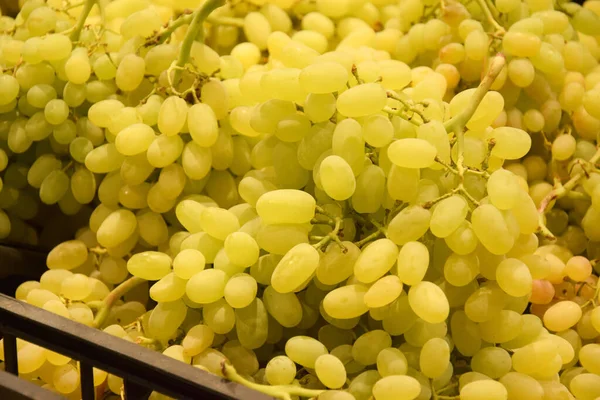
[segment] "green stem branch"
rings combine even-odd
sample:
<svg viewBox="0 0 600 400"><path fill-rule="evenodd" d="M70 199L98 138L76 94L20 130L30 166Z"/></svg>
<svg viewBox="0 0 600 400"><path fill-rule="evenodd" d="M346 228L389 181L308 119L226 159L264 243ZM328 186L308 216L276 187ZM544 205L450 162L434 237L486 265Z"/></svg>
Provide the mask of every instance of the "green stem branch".
<svg viewBox="0 0 600 400"><path fill-rule="evenodd" d="M176 62L176 67L174 74L174 83L178 84L181 77L181 71L185 66L190 58L190 54L194 41L204 43L204 35L203 24L211 13L217 8L221 7L225 4L225 0L207 0L204 4L193 13L193 17L190 23L185 37L182 43L178 58Z"/></svg>
<svg viewBox="0 0 600 400"><path fill-rule="evenodd" d="M486 0L476 0L476 1L482 10L485 16L489 23L489 24L493 26L495 30L495 33L499 35L503 35L506 31L505 30L496 20L490 8L486 2Z"/></svg>
<svg viewBox="0 0 600 400"><path fill-rule="evenodd" d="M241 384L247 387L258 391L278 399L287 400L291 400L292 396L296 396L310 398L316 398L321 394L325 392L325 390L314 390L292 385L273 385L275 386L258 384L247 380L237 373L236 369L230 364L226 362L223 362L221 367L223 376L231 381Z"/></svg>
<svg viewBox="0 0 600 400"><path fill-rule="evenodd" d="M90 13L93 7L96 3L96 0L86 0L83 6L83 9L78 17L75 27L70 36L71 40L75 42L79 41L80 35L83 28L86 20Z"/></svg>
<svg viewBox="0 0 600 400"><path fill-rule="evenodd" d="M501 53L500 55L495 56L486 75L483 79L471 98L469 103L465 109L460 113L446 122L444 125L448 133L453 132L462 131L468 122L472 117L483 99L486 93L490 90L491 86L504 67L506 62L505 58Z"/></svg>
<svg viewBox="0 0 600 400"><path fill-rule="evenodd" d="M136 277L131 277L112 290L106 297L103 301L103 303L95 317L94 321L93 326L97 328L102 328L103 324L105 323L107 318L114 303L118 300L130 290L137 286L145 281L144 279Z"/></svg>

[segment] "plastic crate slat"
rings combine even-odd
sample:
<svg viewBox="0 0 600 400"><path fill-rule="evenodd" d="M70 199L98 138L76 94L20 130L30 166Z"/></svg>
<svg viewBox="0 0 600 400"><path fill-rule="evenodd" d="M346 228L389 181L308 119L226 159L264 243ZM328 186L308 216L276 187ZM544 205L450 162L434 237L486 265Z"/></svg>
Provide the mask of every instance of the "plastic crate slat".
<svg viewBox="0 0 600 400"><path fill-rule="evenodd" d="M151 391L146 388L141 386L130 380L126 379L124 381L124 396L125 400L143 400L147 399Z"/></svg>
<svg viewBox="0 0 600 400"><path fill-rule="evenodd" d="M95 400L95 389L93 379L93 366L85 362L80 362L80 382L81 388L82 400Z"/></svg>
<svg viewBox="0 0 600 400"><path fill-rule="evenodd" d="M265 400L272 398L236 383L230 382L141 346L131 343L98 330L88 327L7 296L0 294L0 331L6 334L13 335L51 350L68 356L123 378L143 387L148 388L178 399L222 399Z"/></svg>
<svg viewBox="0 0 600 400"><path fill-rule="evenodd" d="M18 365L17 350L16 337L13 335L6 334L3 339L4 349L5 367L5 371L14 375L18 375Z"/></svg>
<svg viewBox="0 0 600 400"><path fill-rule="evenodd" d="M20 379L12 374L0 370L0 399L7 400L64 400L64 397L58 394L42 388L30 382Z"/></svg>

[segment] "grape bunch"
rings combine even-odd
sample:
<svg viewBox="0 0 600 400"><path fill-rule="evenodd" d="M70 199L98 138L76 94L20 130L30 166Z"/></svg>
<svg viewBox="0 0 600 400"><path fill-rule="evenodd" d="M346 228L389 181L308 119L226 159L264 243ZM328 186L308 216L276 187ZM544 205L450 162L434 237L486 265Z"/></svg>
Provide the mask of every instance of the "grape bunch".
<svg viewBox="0 0 600 400"><path fill-rule="evenodd" d="M589 0L583 4L543 0L174 0L86 0L80 4L61 0L26 0L15 18L0 15L0 240L51 248L41 280L22 283L14 297L280 399L359 400L596 400L600 398L600 180L598 138L600 131L600 0ZM71 399L81 399L77 361L24 341L18 341L19 375ZM94 381L98 397L120 398L123 379L95 368Z"/></svg>

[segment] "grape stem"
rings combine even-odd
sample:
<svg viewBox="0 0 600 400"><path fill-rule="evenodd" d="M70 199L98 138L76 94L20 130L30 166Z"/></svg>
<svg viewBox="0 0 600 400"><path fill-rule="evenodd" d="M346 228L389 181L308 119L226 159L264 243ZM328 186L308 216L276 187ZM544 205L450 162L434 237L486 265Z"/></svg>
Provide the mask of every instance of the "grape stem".
<svg viewBox="0 0 600 400"><path fill-rule="evenodd" d="M178 58L176 62L176 67L174 74L174 83L177 84L181 77L181 69L184 68L190 57L190 54L194 41L204 43L204 33L203 24L214 10L224 5L226 0L207 0L201 7L194 11L192 19L189 25L188 30L182 43Z"/></svg>
<svg viewBox="0 0 600 400"><path fill-rule="evenodd" d="M384 234L383 230L379 229L377 229L377 230L366 237L357 242L355 242L355 245L360 248L361 247L367 243L378 238L379 237L383 234Z"/></svg>
<svg viewBox="0 0 600 400"><path fill-rule="evenodd" d="M97 328L101 328L106 321L112 307L117 300L118 300L130 290L147 280L137 277L131 277L112 290L105 298L99 308L99 310L94 319L93 326Z"/></svg>
<svg viewBox="0 0 600 400"><path fill-rule="evenodd" d="M161 44L168 40L171 35L180 27L191 23L194 17L194 13L185 13L173 21L161 32L155 34L155 36L148 38L146 42L149 45L154 43ZM239 27L243 27L244 21L240 18L215 16L209 15L205 20L208 22L215 25L223 25Z"/></svg>
<svg viewBox="0 0 600 400"><path fill-rule="evenodd" d="M292 385L274 385L274 386L259 384L251 382L239 375L234 367L230 364L224 361L221 365L221 370L224 377L229 380L243 385L247 387L258 391L278 399L287 400L291 400L292 396L296 396L310 398L316 398L321 394L325 392L325 390L316 390L308 389Z"/></svg>
<svg viewBox="0 0 600 400"><path fill-rule="evenodd" d="M404 108L413 113L416 114L422 119L423 123L425 123L429 122L429 119L419 110L412 104L409 102L403 99L394 92L389 90L387 92L387 97L397 101L401 103L404 107Z"/></svg>
<svg viewBox="0 0 600 400"><path fill-rule="evenodd" d="M467 123L473 116L493 83L504 67L506 62L504 55L500 53L492 60L489 70L473 94L469 103L463 111L452 118L444 124L447 132L454 132L457 139L457 147L458 153L456 165L456 169L461 183L463 182L465 170L464 165L464 130Z"/></svg>
<svg viewBox="0 0 600 400"><path fill-rule="evenodd" d="M86 0L83 5L83 9L78 17L74 30L71 32L70 39L74 42L79 41L80 35L83 28L86 20L90 13L93 7L96 3L96 0Z"/></svg>
<svg viewBox="0 0 600 400"><path fill-rule="evenodd" d="M320 237L320 241L312 245L315 249L319 249L324 246L326 246L329 242L334 241L339 245L344 253L348 252L346 248L343 244L339 238L338 235L341 230L342 222L342 217L335 217L335 225L332 231L325 236Z"/></svg>
<svg viewBox="0 0 600 400"><path fill-rule="evenodd" d="M572 189L575 187L586 174L585 169L576 174L563 185L560 181L557 181L554 188L543 198L538 209L539 217L539 232L545 237L552 240L556 239L555 235L545 226L544 218L544 214L552 209L554 201L570 194ZM600 147L593 156L589 159L589 164L595 165L600 159Z"/></svg>
<svg viewBox="0 0 600 400"><path fill-rule="evenodd" d="M490 8L486 2L486 0L476 0L476 1L482 10L486 17L486 18L490 24L494 27L496 36L497 35L504 35L506 31L505 30L495 19L493 14Z"/></svg>

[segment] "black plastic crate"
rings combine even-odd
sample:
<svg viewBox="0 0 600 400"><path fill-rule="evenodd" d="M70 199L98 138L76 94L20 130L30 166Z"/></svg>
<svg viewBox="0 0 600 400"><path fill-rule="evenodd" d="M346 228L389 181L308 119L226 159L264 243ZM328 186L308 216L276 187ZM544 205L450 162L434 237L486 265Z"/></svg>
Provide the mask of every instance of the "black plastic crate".
<svg viewBox="0 0 600 400"><path fill-rule="evenodd" d="M17 377L18 366L16 340L19 338L80 361L82 400L95 400L95 389L93 383L93 366L123 378L126 400L146 400L153 390L177 399L268 400L272 398L241 385L221 378L157 352L49 312L11 297L16 287L25 280L38 280L44 271L46 254L35 250L0 246L0 290L0 321L0 336L4 338L5 372L0 370L0 400L14 400L28 399L45 400L55 400L64 398Z"/></svg>

